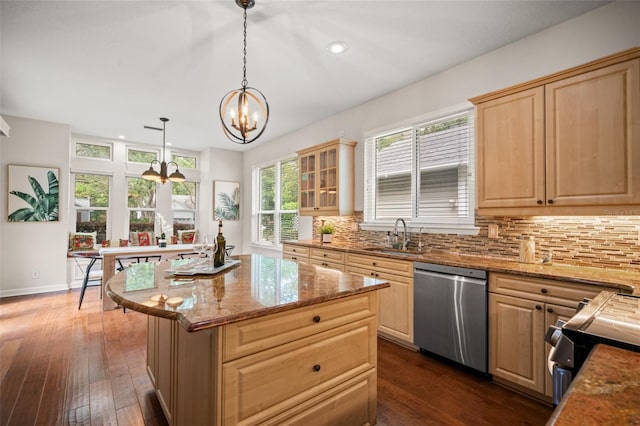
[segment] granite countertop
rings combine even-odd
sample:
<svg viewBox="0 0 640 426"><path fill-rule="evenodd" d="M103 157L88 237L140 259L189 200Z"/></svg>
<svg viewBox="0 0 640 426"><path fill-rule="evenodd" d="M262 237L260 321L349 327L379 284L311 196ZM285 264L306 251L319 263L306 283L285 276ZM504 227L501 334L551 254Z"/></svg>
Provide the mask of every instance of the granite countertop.
<svg viewBox="0 0 640 426"><path fill-rule="evenodd" d="M379 256L383 257L463 267L475 268L493 272L509 273L538 278L554 279L584 284L614 288L621 292L627 293L640 294L640 274L632 271L568 265L555 262L551 265L538 263L534 264L521 263L514 260L484 256L468 255L461 253L437 251L410 252L412 256L383 253L379 251L383 247L360 246L348 243L321 243L317 241L286 241L285 244L293 244L302 246L336 250L344 252Z"/></svg>
<svg viewBox="0 0 640 426"><path fill-rule="evenodd" d="M300 265L296 262L262 255L240 255L231 258L240 262L214 275L174 276L167 273L168 269L184 266L189 260L173 260L157 263L144 263L132 265L124 271L115 275L106 285L106 292L113 301L132 310L160 317L177 320L187 331L191 332L323 302L366 292L378 290L390 286L386 281L344 273L320 267ZM181 303L174 308L169 303L179 303L182 298ZM166 302L157 300L162 295Z"/></svg>
<svg viewBox="0 0 640 426"><path fill-rule="evenodd" d="M640 423L640 353L630 351L606 345L600 344L593 349L588 358L547 424L556 426L599 425L634 425Z"/></svg>

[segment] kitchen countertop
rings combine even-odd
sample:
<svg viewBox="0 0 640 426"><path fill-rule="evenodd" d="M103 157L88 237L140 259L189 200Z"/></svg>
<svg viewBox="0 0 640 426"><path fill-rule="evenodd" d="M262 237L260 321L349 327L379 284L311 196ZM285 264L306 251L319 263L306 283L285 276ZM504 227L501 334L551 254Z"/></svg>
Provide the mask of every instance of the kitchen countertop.
<svg viewBox="0 0 640 426"><path fill-rule="evenodd" d="M618 291L626 293L640 294L640 274L632 271L568 265L555 262L551 265L538 263L534 264L528 264L508 259L485 256L468 255L460 253L436 251L413 252L415 256L397 255L381 253L382 247L360 246L348 243L321 243L317 241L285 241L284 243L316 248L331 249L349 253L372 255L390 258L480 269L492 272L509 273L538 278L553 279L617 289Z"/></svg>
<svg viewBox="0 0 640 426"><path fill-rule="evenodd" d="M241 262L214 275L172 276L165 271L194 260L171 260L163 262L134 264L108 281L106 285L106 292L113 301L129 309L150 315L177 320L187 331L191 332L337 299L364 292L379 290L389 286L386 281L344 273L326 268L301 265L296 262L262 255L241 255L230 258ZM169 300L175 297L182 298L182 303L175 308L156 300L160 295Z"/></svg>
<svg viewBox="0 0 640 426"><path fill-rule="evenodd" d="M547 424L555 426L592 425L634 425L640 423L640 353L630 351L606 345L599 344L593 349L585 363Z"/></svg>

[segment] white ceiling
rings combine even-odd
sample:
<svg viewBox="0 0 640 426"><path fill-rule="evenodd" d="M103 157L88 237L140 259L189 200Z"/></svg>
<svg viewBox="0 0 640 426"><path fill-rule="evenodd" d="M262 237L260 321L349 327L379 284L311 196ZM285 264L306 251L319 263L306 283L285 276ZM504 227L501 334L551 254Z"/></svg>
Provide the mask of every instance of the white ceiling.
<svg viewBox="0 0 640 426"><path fill-rule="evenodd" d="M112 138L124 135L130 141L160 145L162 140L158 132L142 128L146 125L162 127L158 117L168 117L167 140L177 147L199 151L211 147L242 150L274 138L407 85L608 3L588 0L406 1L366 1L256 0L256 6L248 11L248 83L264 92L272 109L268 128L256 143L243 147L225 138L218 117L219 101L226 92L242 85L242 11L233 0L203 1L0 1L0 109L0 113L69 124L73 133ZM350 49L338 56L330 55L325 48L333 39L345 41Z"/></svg>

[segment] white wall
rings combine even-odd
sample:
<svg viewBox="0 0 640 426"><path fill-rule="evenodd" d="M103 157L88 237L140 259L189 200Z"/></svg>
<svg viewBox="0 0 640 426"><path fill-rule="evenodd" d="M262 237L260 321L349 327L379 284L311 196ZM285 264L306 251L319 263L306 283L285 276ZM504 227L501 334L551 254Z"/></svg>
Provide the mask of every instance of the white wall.
<svg viewBox="0 0 640 426"><path fill-rule="evenodd" d="M67 229L69 218L68 202L69 188L68 178L69 162L68 150L70 135L70 130L68 125L47 122L9 116L4 116L11 128L11 138L2 138L0 145L0 165L2 180L0 187L0 213L2 217L0 224L0 254L0 297L60 290L67 289L66 251L68 243ZM8 187L7 182L8 164L27 165L59 168L60 213L58 222L7 222L7 211ZM39 279L32 278L33 271L37 271L41 274Z"/></svg>
<svg viewBox="0 0 640 426"><path fill-rule="evenodd" d="M436 75L301 129L245 152L244 161L244 182L251 182L251 170L257 165L284 157L300 149L342 136L359 141L356 149L355 172L355 208L360 211L363 207L364 184L363 179L363 136L370 131L464 103L470 98L575 66L611 54L640 45L640 2L615 2L481 56ZM300 239L311 239L311 218L301 218ZM245 247L251 247L251 222L243 219ZM247 206L251 201L251 195L246 191L242 202Z"/></svg>

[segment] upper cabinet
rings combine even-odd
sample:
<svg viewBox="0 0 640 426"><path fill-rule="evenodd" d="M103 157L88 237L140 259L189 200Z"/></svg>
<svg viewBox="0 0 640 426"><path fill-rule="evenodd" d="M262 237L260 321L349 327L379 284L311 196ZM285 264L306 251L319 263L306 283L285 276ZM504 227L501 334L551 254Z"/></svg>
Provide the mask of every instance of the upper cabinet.
<svg viewBox="0 0 640 426"><path fill-rule="evenodd" d="M354 182L354 148L357 142L342 138L331 141L302 150L297 152L299 159L299 206L300 215L320 215L327 216L353 214Z"/></svg>
<svg viewBox="0 0 640 426"><path fill-rule="evenodd" d="M593 214L639 215L640 208L640 48L630 50L582 66L497 92L471 99L476 106L477 122L477 202L479 215L570 215Z"/></svg>

